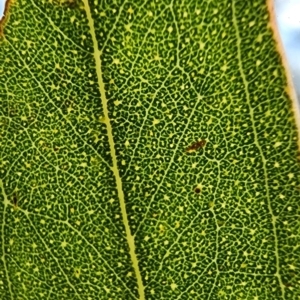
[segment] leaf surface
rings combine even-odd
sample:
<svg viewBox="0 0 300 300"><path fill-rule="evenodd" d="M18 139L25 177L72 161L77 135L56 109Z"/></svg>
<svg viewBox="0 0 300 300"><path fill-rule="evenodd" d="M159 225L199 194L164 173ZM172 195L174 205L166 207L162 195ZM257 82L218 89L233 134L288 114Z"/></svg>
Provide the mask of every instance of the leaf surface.
<svg viewBox="0 0 300 300"><path fill-rule="evenodd" d="M299 210L300 174L298 159L298 136L292 104L287 88L287 80L271 29L268 8L264 0L242 1L235 0L187 1L132 1L18 0L11 3L0 45L0 190L1 236L0 299L211 299L298 299L300 294L299 281Z"/></svg>

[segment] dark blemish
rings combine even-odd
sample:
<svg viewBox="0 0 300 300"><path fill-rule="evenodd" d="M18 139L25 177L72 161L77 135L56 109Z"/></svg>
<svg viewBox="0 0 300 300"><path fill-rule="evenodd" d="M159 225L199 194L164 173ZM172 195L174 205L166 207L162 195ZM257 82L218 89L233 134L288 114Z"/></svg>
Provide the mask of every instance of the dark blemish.
<svg viewBox="0 0 300 300"><path fill-rule="evenodd" d="M67 3L68 7L72 9L76 8L78 5L78 3L74 0L69 0Z"/></svg>
<svg viewBox="0 0 300 300"><path fill-rule="evenodd" d="M284 284L286 288L292 287L292 284L290 283L282 283Z"/></svg>
<svg viewBox="0 0 300 300"><path fill-rule="evenodd" d="M59 4L63 6L67 7L71 9L74 9L79 6L77 5L79 4L77 0L57 0L59 1L55 1Z"/></svg>
<svg viewBox="0 0 300 300"><path fill-rule="evenodd" d="M195 193L198 194L201 192L200 188L198 187L197 186L194 190Z"/></svg>
<svg viewBox="0 0 300 300"><path fill-rule="evenodd" d="M52 5L56 6L68 11L80 9L82 8L82 1L80 0L48 0Z"/></svg>
<svg viewBox="0 0 300 300"><path fill-rule="evenodd" d="M202 140L198 141L192 144L184 150L189 153L192 152L193 152L199 149L199 148L203 148L205 146L206 142L206 140Z"/></svg>
<svg viewBox="0 0 300 300"><path fill-rule="evenodd" d="M10 0L6 0L5 6L3 14L3 16L0 20L0 36L3 36L4 30L4 25L7 20L8 16L8 12L12 1Z"/></svg>
<svg viewBox="0 0 300 300"><path fill-rule="evenodd" d="M15 209L17 209L18 205L18 198L15 192L12 197L12 201Z"/></svg>

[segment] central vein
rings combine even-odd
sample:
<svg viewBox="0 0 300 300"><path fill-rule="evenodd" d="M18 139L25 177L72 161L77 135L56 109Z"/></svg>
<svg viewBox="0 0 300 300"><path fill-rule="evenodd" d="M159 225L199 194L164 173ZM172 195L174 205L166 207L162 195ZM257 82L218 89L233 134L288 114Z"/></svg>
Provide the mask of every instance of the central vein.
<svg viewBox="0 0 300 300"><path fill-rule="evenodd" d="M89 25L90 31L92 37L94 49L94 57L96 65L96 69L98 84L102 102L105 121L107 127L107 131L113 167L112 168L115 178L117 187L117 191L121 209L123 221L125 229L127 240L129 246L130 254L137 280L139 295L140 300L145 300L144 287L141 274L138 263L138 259L135 250L135 243L134 238L130 230L126 208L124 194L122 186L122 182L118 168L117 162L117 158L115 148L111 123L109 118L105 88L102 76L101 59L101 52L99 49L98 44L95 33L94 22L89 5L88 0L83 0L84 5Z"/></svg>

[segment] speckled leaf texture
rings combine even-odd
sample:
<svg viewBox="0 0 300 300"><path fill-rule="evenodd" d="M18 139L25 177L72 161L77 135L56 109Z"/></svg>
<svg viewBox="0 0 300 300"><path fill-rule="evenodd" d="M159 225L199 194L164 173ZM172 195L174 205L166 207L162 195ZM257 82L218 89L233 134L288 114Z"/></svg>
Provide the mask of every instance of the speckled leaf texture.
<svg viewBox="0 0 300 300"><path fill-rule="evenodd" d="M277 50L268 5L265 0L147 0L143 1L111 0L15 0L10 3L0 42L0 274L0 300L132 300L183 300L187 299L214 300L289 300L300 299L300 244L299 240L300 178L297 120L282 59Z"/></svg>

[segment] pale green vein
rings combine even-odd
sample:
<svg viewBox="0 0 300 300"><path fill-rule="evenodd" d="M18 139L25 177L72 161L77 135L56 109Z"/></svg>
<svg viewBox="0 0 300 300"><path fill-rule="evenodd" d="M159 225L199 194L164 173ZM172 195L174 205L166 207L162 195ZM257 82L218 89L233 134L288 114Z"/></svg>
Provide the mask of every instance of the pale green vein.
<svg viewBox="0 0 300 300"><path fill-rule="evenodd" d="M187 234L189 229L191 229L193 225L197 222L202 214L209 211L209 209L205 210L203 210L201 209L195 216L191 221L190 219L189 225L184 228L181 233L177 234L177 232L176 231L172 231L178 236L176 238L168 248L166 252L162 258L160 259L160 263L156 270L156 274L148 283L149 286L151 283L156 281L159 274L162 270L165 262L165 259L169 257L171 251L174 247L180 243L180 239L186 234ZM209 265L210 266L214 261L215 260L212 260ZM198 279L201 279L201 277L202 276L198 275ZM169 229L172 230L172 228Z"/></svg>
<svg viewBox="0 0 300 300"><path fill-rule="evenodd" d="M37 4L36 6L36 1L31 1L32 5L48 20L50 24L54 29L56 31L61 34L62 34L62 36L76 47L82 51L82 52L87 53L88 53L88 51L79 45L77 44L61 30L59 26L56 25L48 15L48 14L43 11Z"/></svg>
<svg viewBox="0 0 300 300"><path fill-rule="evenodd" d="M36 216L49 220L53 221L53 222L65 225L68 227L80 237L86 244L87 245L93 249L103 263L103 264L107 266L111 273L115 275L117 279L121 281L121 278L103 257L96 247L91 243L86 238L82 233L73 226L69 222L68 220L62 220L58 219L36 212L32 212L27 210L20 207L18 209L19 211L24 213L27 217L27 219L29 215ZM125 289L126 289L133 295L132 291L130 291L126 285L122 282L123 285Z"/></svg>
<svg viewBox="0 0 300 300"><path fill-rule="evenodd" d="M179 148L182 144L182 140L185 138L186 132L188 129L190 124L193 119L194 115L201 99L201 98L202 97L198 96L193 107L189 117L187 118L185 126L181 136L178 141L172 155L170 160L166 168L165 167L165 172L160 181L147 206L146 211L143 218L140 222L136 230L135 231L135 235L136 235L145 221L148 215L151 205L153 202L156 196L164 184L166 179L169 174L170 170L171 167L174 162L175 155L179 152Z"/></svg>
<svg viewBox="0 0 300 300"><path fill-rule="evenodd" d="M249 94L248 82L246 78L243 66L241 54L241 39L239 29L237 24L237 20L235 6L235 1L233 0L232 3L232 8L233 22L236 34L237 46L237 50L238 64L240 73L245 89L247 104L249 108L252 127L254 135L255 143L259 151L263 164L264 178L266 190L266 194L268 209L271 216L271 220L274 237L275 249L276 267L276 271L275 275L278 279L281 290L282 298L285 299L285 287L282 281L280 272L280 268L278 248L278 239L276 227L276 217L273 212L269 190L269 186L267 168L266 164L267 162L262 149L259 143L257 131L255 125L253 109L251 105L250 92Z"/></svg>
<svg viewBox="0 0 300 300"><path fill-rule="evenodd" d="M35 144L27 130L25 129L24 131L32 144L33 145L32 149L35 149L42 158L51 166L56 170L56 175L57 181L59 181L58 176L57 174L58 170L63 173L66 174L72 178L76 183L80 185L80 187L90 194L95 200L97 199L97 195L91 190L87 189L85 185L73 174L61 168L59 168L59 166L52 163ZM11 164L13 165L20 160L25 151ZM117 226L112 222L114 221L110 220L109 221L112 226L113 227L117 229ZM105 213L105 212L101 206L99 206L99 208L104 215ZM12 168L13 167L10 167L7 173L8 174Z"/></svg>
<svg viewBox="0 0 300 300"><path fill-rule="evenodd" d="M212 212L215 223L216 229L216 248L215 257L213 261L211 262L214 262L216 266L217 275L215 276L214 281L209 294L207 300L210 300L213 295L214 292L216 287L217 287L217 281L220 274L220 272L218 264L218 258L220 251L220 244L219 237L220 227L218 223L216 214L214 208L215 207L211 207L211 212ZM217 179L218 177L216 188L215 186L214 199L213 197L214 201L215 201L217 197L216 196L217 191L219 191L220 180L221 176L220 165L220 161L218 161L218 172Z"/></svg>
<svg viewBox="0 0 300 300"><path fill-rule="evenodd" d="M5 235L4 231L6 218L6 212L9 202L6 193L4 189L3 181L0 178L0 186L2 191L2 195L4 200L3 206L4 204L2 219L2 226L1 230L2 234L2 242L1 240L2 246L2 260L4 265L4 269L6 276L6 277L8 284L8 289L10 296L11 299L13 300L12 285L11 280L10 282L9 274L6 262L5 255L6 257L5 248Z"/></svg>
<svg viewBox="0 0 300 300"><path fill-rule="evenodd" d="M32 229L33 229L40 240L44 246L46 250L55 262L59 269L61 273L65 279L70 288L74 291L75 294L78 298L83 300L79 293L77 291L74 285L72 284L67 275L64 271L64 269L59 262L59 259L53 255L51 250L43 238L39 233L37 229L32 222L27 213L25 213L25 215L30 224Z"/></svg>
<svg viewBox="0 0 300 300"><path fill-rule="evenodd" d="M139 146L140 140L143 135L144 134L142 134L148 119L149 113L153 107L154 104L157 99L157 96L160 91L164 88L165 88L165 83L170 79L172 75L171 75L175 68L173 68L166 76L164 80L161 84L159 88L156 88L155 92L149 105L146 109L146 111L141 125L139 128L138 136L134 146L132 154L132 158L129 163L127 167L127 170L124 176L124 178L127 174L127 171L129 171L132 164L132 162L136 154L136 152Z"/></svg>
<svg viewBox="0 0 300 300"><path fill-rule="evenodd" d="M115 21L111 28L111 30L107 33L105 42L103 43L101 51L103 51L103 50L106 46L106 45L110 38L118 23L124 8L126 3L127 3L127 0L125 0L122 4L120 8L119 7L119 11Z"/></svg>
<svg viewBox="0 0 300 300"><path fill-rule="evenodd" d="M141 274L138 263L138 259L135 250L135 242L130 230L127 213L126 209L125 198L122 186L122 182L118 168L117 159L113 137L113 133L112 128L109 117L108 110L107 101L104 84L102 76L101 61L101 52L98 46L98 42L96 38L94 23L89 5L88 0L83 0L84 5L90 29L90 33L92 37L94 48L94 56L98 81L99 89L101 97L104 115L106 123L107 129L108 138L112 160L113 165L112 170L114 174L116 182L118 195L119 200L122 214L122 218L124 223L127 241L129 246L131 258L137 280L139 296L139 300L144 300L145 298L144 287Z"/></svg>
<svg viewBox="0 0 300 300"><path fill-rule="evenodd" d="M60 113L62 117L68 124L72 129L76 136L82 141L84 145L91 149L101 160L108 168L110 166L109 165L107 161L96 151L94 147L93 147L83 139L83 137L79 134L74 126L70 120L63 114L61 110L54 102L48 94L45 89L41 83L32 72L20 54L21 53L14 48L12 43L8 42L19 58L23 63L25 68L27 69L32 78L37 84L38 86L45 96L49 101L56 109Z"/></svg>

